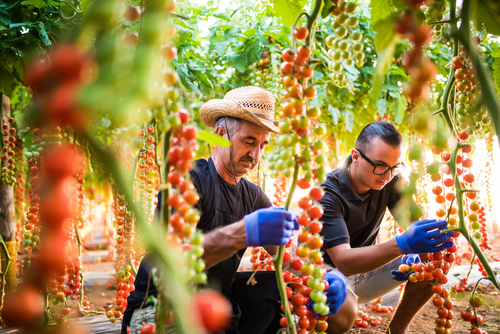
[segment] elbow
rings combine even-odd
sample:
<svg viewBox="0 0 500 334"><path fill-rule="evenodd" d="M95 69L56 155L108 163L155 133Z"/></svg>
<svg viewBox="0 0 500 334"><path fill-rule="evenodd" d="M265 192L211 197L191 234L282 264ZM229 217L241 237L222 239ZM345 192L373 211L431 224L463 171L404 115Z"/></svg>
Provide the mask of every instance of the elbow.
<svg viewBox="0 0 500 334"><path fill-rule="evenodd" d="M336 267L343 275L347 277L350 276L357 274L357 272L351 268L347 262L345 261L336 261L338 262L334 262Z"/></svg>

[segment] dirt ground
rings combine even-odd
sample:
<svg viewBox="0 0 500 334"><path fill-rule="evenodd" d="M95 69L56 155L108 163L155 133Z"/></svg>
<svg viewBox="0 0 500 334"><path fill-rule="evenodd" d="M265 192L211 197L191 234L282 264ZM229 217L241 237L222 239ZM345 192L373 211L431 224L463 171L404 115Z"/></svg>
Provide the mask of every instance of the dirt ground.
<svg viewBox="0 0 500 334"><path fill-rule="evenodd" d="M500 333L500 293L492 286L481 285L479 288L480 294L484 300L484 305L478 309L479 313L484 319L484 323L481 328L489 333ZM430 302L425 305L413 320L408 330L408 334L427 334L434 333L436 314L437 308ZM103 286L93 286L85 288L85 294L88 298L91 310L102 311L106 311L113 307L114 295L114 290L108 289ZM451 295L455 298L455 306L453 310L455 317L453 321L452 333L469 333L471 326L460 319L460 312L468 306L468 298L470 291ZM362 305L365 313L369 316L380 316L383 320L381 326L370 326L367 328L355 327L348 332L350 333L366 334L371 333L384 333L393 314L373 312L368 306ZM76 300L71 302L76 308Z"/></svg>
<svg viewBox="0 0 500 334"><path fill-rule="evenodd" d="M481 285L477 288L485 303L478 309L478 313L483 317L484 322L481 328L488 333L500 333L500 293L492 286ZM434 333L436 314L437 309L430 300L419 312L410 325L408 330L408 334L429 334ZM453 311L455 318L453 321L452 333L458 333L463 334L470 333L471 325L460 319L460 312L469 306L468 299L472 288L468 288L465 292L459 293L452 293L452 298L455 298ZM380 316L383 320L381 326L370 326L367 328L355 327L348 332L350 333L358 333L362 334L375 333L381 333L385 332L389 323L392 314L374 312L366 305L363 310L368 316Z"/></svg>

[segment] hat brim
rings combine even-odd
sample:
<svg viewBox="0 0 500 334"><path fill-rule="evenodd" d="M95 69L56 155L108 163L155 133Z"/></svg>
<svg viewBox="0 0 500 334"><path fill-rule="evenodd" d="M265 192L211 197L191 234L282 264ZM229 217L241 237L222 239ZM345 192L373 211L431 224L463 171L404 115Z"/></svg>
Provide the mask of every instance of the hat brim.
<svg viewBox="0 0 500 334"><path fill-rule="evenodd" d="M243 107L234 100L228 99L212 99L202 105L199 111L200 117L204 124L212 128L215 127L217 119L221 117L228 116L246 120L275 133L281 133L278 126L279 122L256 116L255 114Z"/></svg>

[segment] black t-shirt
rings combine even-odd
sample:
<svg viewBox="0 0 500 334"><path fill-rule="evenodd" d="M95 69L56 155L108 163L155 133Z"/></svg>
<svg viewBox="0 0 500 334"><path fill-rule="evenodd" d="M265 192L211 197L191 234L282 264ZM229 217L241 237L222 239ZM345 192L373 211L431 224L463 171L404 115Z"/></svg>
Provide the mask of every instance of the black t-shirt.
<svg viewBox="0 0 500 334"><path fill-rule="evenodd" d="M197 226L204 234L215 229L242 220L243 216L259 209L273 206L270 201L260 187L243 178L236 185L228 184L218 173L211 173L209 161L204 159L194 161L194 167L190 172L191 179L200 197L199 202L193 206L201 212L200 219ZM225 295L229 294L230 285L245 250L244 248L227 259L211 267L207 272L210 284L222 290ZM156 293L152 280L149 276L152 266L150 257L146 256L140 265L135 282L135 289L141 291L148 291L149 296ZM214 217L216 213L216 206L225 218L224 222ZM160 193L157 207L154 216L159 217L161 198ZM217 175L217 182L212 178L213 174ZM211 162L214 171L213 162Z"/></svg>
<svg viewBox="0 0 500 334"><path fill-rule="evenodd" d="M401 180L400 175L396 176L380 190L370 190L367 194L359 195L353 191L348 174L348 168L352 161L351 155L345 161L343 165L327 174L327 179L322 185L326 194L319 202L323 207L324 213L321 219L324 225L321 234L324 238L324 244L323 248L325 263L334 265L326 250L339 245L348 243L353 248L374 245L376 240L383 217L387 208L392 211L401 197L398 184Z"/></svg>

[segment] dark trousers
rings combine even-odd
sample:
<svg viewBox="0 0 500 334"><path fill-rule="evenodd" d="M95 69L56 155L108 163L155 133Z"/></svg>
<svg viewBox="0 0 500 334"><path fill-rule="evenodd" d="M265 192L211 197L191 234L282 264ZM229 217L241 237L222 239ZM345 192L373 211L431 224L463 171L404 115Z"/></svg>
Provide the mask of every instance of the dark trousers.
<svg viewBox="0 0 500 334"><path fill-rule="evenodd" d="M225 334L276 334L281 327L279 322L281 317L281 311L280 307L281 303L276 281L276 275L274 271L266 272L256 272L255 279L258 283L254 285L246 284L253 272L237 272L231 288L231 300L238 305L241 311L241 315L237 324L237 330L228 330Z"/></svg>

